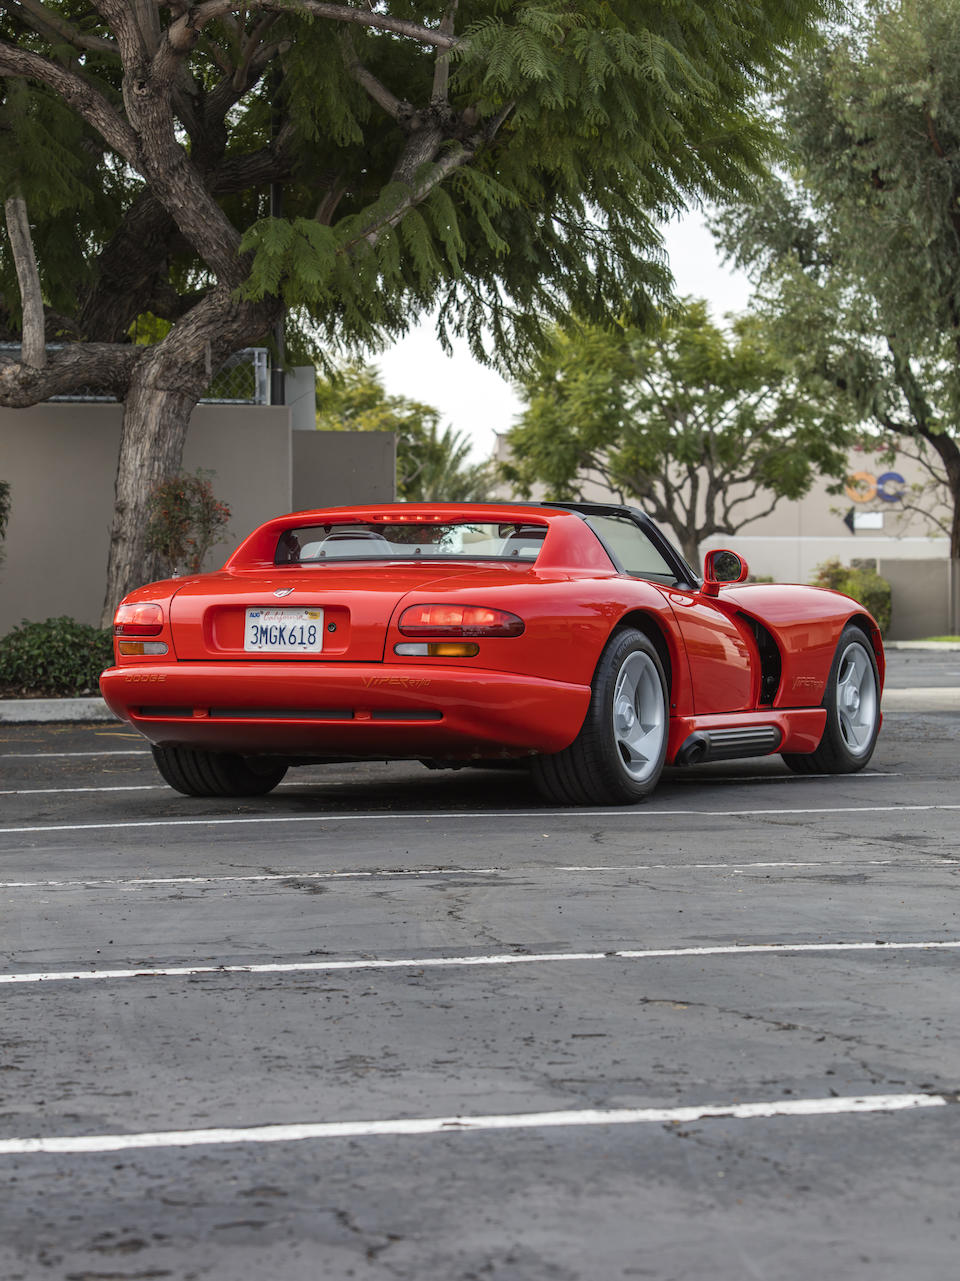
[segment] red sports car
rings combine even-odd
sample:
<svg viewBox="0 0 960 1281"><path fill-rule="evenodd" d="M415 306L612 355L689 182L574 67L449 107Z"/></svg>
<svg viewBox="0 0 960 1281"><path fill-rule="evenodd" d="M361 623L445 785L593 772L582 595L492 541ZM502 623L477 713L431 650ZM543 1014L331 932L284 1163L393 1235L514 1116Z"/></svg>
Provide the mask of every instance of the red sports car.
<svg viewBox="0 0 960 1281"><path fill-rule="evenodd" d="M628 507L568 503L455 505L385 505L298 512L268 521L247 538L219 572L163 581L139 588L122 601L115 618L116 665L103 672L100 685L108 705L150 740L159 771L172 787L192 796L247 796L271 791L292 765L364 759L420 759L429 765L526 764L546 798L563 805L636 803L654 788L664 766L777 753L797 772L851 772L870 761L879 729L884 660L879 627L859 603L838 593L806 586L745 584L747 565L732 551L708 552L702 580L645 514Z"/></svg>

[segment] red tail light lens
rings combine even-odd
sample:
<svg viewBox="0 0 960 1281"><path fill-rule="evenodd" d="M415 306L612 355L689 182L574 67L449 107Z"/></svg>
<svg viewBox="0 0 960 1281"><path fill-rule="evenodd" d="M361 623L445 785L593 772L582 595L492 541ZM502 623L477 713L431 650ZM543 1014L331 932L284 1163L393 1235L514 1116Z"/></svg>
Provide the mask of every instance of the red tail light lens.
<svg viewBox="0 0 960 1281"><path fill-rule="evenodd" d="M155 603L138 603L119 606L114 619L114 636L142 637L159 635L163 629L163 612L161 606Z"/></svg>
<svg viewBox="0 0 960 1281"><path fill-rule="evenodd" d="M487 607L463 605L435 604L412 605L401 615L398 626L402 635L414 637L518 637L524 631L525 625L522 619L512 613Z"/></svg>

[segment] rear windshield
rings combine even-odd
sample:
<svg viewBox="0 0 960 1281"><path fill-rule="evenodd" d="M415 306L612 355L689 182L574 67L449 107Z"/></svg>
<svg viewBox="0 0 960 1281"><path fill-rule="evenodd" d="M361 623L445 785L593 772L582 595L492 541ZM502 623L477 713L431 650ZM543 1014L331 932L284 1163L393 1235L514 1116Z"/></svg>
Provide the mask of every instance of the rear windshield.
<svg viewBox="0 0 960 1281"><path fill-rule="evenodd" d="M546 533L546 526L513 523L457 522L450 523L408 521L400 523L352 523L306 526L286 531L280 536L275 558L276 564L309 564L348 559L389 560L420 558L486 560L535 562Z"/></svg>

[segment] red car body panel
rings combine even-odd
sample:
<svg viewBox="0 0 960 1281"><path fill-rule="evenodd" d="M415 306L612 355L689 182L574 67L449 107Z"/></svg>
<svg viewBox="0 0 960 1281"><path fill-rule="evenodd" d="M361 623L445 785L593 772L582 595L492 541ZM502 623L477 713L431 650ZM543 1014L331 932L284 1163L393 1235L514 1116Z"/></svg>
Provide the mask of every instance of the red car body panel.
<svg viewBox="0 0 960 1281"><path fill-rule="evenodd" d="M878 628L858 603L836 593L804 586L736 585L709 596L695 582L672 586L621 572L579 512L529 505L403 505L298 512L271 520L252 533L217 573L165 580L135 590L124 603L155 602L163 609L163 630L152 639L167 645L168 653L147 658L120 655L100 680L106 703L156 745L297 758L487 758L559 752L577 737L589 705L592 680L604 648L619 623L639 625L655 637L668 674L671 716L667 760L672 761L686 737L699 730L773 725L781 732L778 750L800 753L816 750L824 727L823 696L840 633L848 621L858 618L872 640L882 679L883 661ZM276 564L278 541L284 532L304 525L439 522L457 519L542 526L546 530L536 561L396 561ZM474 657L398 656L400 615L411 605L460 604L508 611L525 623L521 636L480 636ZM245 610L279 605L323 610L324 645L321 654L244 651ZM774 660L780 670L775 692L764 692Z"/></svg>

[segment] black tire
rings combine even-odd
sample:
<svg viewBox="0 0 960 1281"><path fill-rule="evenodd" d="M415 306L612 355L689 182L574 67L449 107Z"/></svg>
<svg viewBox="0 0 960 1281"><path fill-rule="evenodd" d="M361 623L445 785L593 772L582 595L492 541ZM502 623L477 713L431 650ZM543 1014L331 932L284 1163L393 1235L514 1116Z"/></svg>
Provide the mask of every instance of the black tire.
<svg viewBox="0 0 960 1281"><path fill-rule="evenodd" d="M800 774L857 772L866 766L873 754L880 725L880 683L878 667L872 644L864 632L854 624L849 624L841 635L829 674L822 706L826 708L826 721L821 743L811 754L782 754L785 762L792 771Z"/></svg>
<svg viewBox="0 0 960 1281"><path fill-rule="evenodd" d="M152 746L152 751L157 768L164 779L170 786L188 796L219 797L248 797L266 794L278 785L287 772L287 764L224 753L215 753L184 748Z"/></svg>
<svg viewBox="0 0 960 1281"><path fill-rule="evenodd" d="M537 787L548 800L561 805L610 805L635 803L644 799L655 789L664 765L669 730L669 693L661 661L653 643L637 629L623 627L614 632L599 661L593 678L591 699L582 728L573 743L559 753L532 758L531 768Z"/></svg>

